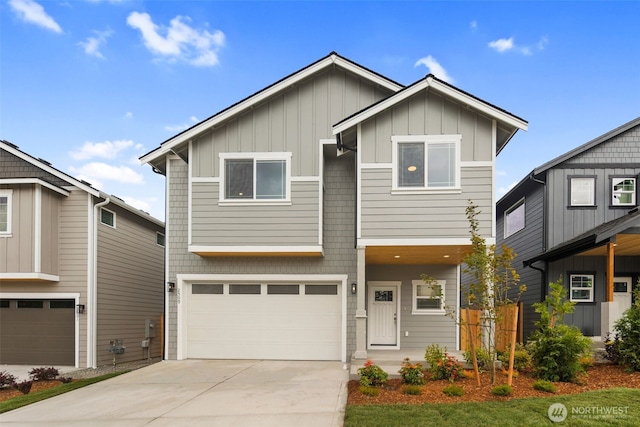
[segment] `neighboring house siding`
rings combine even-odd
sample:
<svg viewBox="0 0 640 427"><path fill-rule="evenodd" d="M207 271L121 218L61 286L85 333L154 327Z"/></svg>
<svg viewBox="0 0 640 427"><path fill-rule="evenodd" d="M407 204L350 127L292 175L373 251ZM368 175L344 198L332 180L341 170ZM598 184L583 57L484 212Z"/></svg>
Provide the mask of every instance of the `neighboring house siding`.
<svg viewBox="0 0 640 427"><path fill-rule="evenodd" d="M492 169L488 167L462 168L461 175L462 192L457 194L437 193L424 195L406 194L391 194L392 180L390 168L382 169L363 169L362 174L362 238L437 238L448 237L467 238L469 234L469 222L464 212L470 199L479 208L480 234L487 236L492 236L491 228L493 207L492 184Z"/></svg>
<svg viewBox="0 0 640 427"><path fill-rule="evenodd" d="M168 186L168 247L169 265L168 280L175 281L178 274L321 274L325 275L348 274L348 284L357 280L357 265L354 238L355 193L354 182L355 169L353 155L348 155L337 158L325 158L324 223L324 256L315 258L283 257L203 257L187 252L187 181L188 166L181 160L169 160ZM179 296L177 292L169 294L168 310L169 316L168 328L169 340L168 358L173 359L177 358L177 301ZM355 312L356 296L347 292L347 354L351 354L355 348Z"/></svg>
<svg viewBox="0 0 640 427"><path fill-rule="evenodd" d="M0 246L6 257L0 257L0 264L6 259L6 264L0 266L0 272L15 273L35 273L34 254L35 249L34 242L34 221L35 216L34 195L34 189L33 185L13 185L11 186L2 186L2 188L10 188L13 190L12 197L12 223L11 225L12 233L11 237L0 237Z"/></svg>
<svg viewBox="0 0 640 427"><path fill-rule="evenodd" d="M145 338L145 320L150 318L155 326L153 330L154 336L150 343L151 357L160 357L160 320L165 292L164 275L164 248L156 244L156 232L163 232L162 227L143 220L120 208L111 204L105 207L116 213L116 228L98 224L98 244L97 259L98 291L97 295L98 303L97 366L112 364L113 354L109 352L111 340L122 339L126 349L124 354L116 356L119 363L143 359L148 356L147 349L142 347L141 343Z"/></svg>
<svg viewBox="0 0 640 427"><path fill-rule="evenodd" d="M4 150L0 150L0 164L3 166L0 169L0 178L38 178L57 186L63 186L68 185L68 183L34 165L33 165L10 153Z"/></svg>
<svg viewBox="0 0 640 427"><path fill-rule="evenodd" d="M228 245L232 246L243 245L319 245L319 185L317 181L301 182L291 182L291 206L270 206L251 204L243 206L219 206L219 183L192 183L192 245Z"/></svg>

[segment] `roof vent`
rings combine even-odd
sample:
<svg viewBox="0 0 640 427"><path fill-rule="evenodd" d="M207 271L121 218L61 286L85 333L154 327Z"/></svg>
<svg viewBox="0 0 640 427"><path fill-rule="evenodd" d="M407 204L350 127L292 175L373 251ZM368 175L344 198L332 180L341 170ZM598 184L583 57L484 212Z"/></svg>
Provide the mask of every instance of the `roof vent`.
<svg viewBox="0 0 640 427"><path fill-rule="evenodd" d="M47 165L48 166L52 166L52 164L48 161L44 159L40 158L36 159L43 163Z"/></svg>
<svg viewBox="0 0 640 427"><path fill-rule="evenodd" d="M92 184L82 179L80 179L80 182L91 187L92 185Z"/></svg>
<svg viewBox="0 0 640 427"><path fill-rule="evenodd" d="M2 142L6 144L15 149L19 149L20 148L16 145L6 140L2 140Z"/></svg>
<svg viewBox="0 0 640 427"><path fill-rule="evenodd" d="M120 201L124 203L124 200L121 198L115 195L111 194L112 197L115 198Z"/></svg>

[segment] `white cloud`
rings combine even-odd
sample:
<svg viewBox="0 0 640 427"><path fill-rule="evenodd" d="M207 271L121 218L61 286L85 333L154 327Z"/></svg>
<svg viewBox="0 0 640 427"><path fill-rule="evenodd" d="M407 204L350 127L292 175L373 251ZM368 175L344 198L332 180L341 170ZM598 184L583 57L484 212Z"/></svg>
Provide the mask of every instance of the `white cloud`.
<svg viewBox="0 0 640 427"><path fill-rule="evenodd" d="M418 67L420 65L424 65L428 68L430 73L435 75L436 77L449 83L453 83L454 79L450 76L449 76L447 72L436 59L430 55L420 59L415 63L414 67Z"/></svg>
<svg viewBox="0 0 640 427"><path fill-rule="evenodd" d="M127 204L132 206L138 209L149 213L151 209L151 204L157 202L157 198L152 198L148 201L142 200L132 197L126 196L121 197Z"/></svg>
<svg viewBox="0 0 640 427"><path fill-rule="evenodd" d="M72 166L69 168L70 172L78 178L94 183L97 188L101 186L97 184L104 180L116 181L122 183L139 185L144 183L144 178L142 174L135 171L131 168L126 166L115 166L100 162L90 162L78 168Z"/></svg>
<svg viewBox="0 0 640 427"><path fill-rule="evenodd" d="M159 57L168 59L170 61L183 60L195 66L213 66L219 64L218 53L219 49L225 45L225 36L223 32L217 30L212 33L206 30L200 30L192 28L187 24L192 20L188 17L177 16L171 20L169 28L157 26L147 13L132 12L127 18L127 22L130 27L140 30L146 47L154 54Z"/></svg>
<svg viewBox="0 0 640 427"><path fill-rule="evenodd" d="M132 119L133 117L133 113L131 112L126 112L124 116L125 119Z"/></svg>
<svg viewBox="0 0 640 427"><path fill-rule="evenodd" d="M478 24L476 20L474 20L470 22L470 28L474 33L477 30Z"/></svg>
<svg viewBox="0 0 640 427"><path fill-rule="evenodd" d="M79 42L78 45L82 46L86 54L100 58L104 60L104 55L100 52L100 48L106 43L106 38L112 35L112 31L108 30L109 31L93 31L97 35L88 37L85 42Z"/></svg>
<svg viewBox="0 0 640 427"><path fill-rule="evenodd" d="M518 181L515 181L510 184L506 186L502 186L498 188L497 193L498 193L498 197L501 197L508 193L509 191L517 185Z"/></svg>
<svg viewBox="0 0 640 427"><path fill-rule="evenodd" d="M488 46L496 50L501 53L510 50L514 47L513 41L513 37L512 37L508 39L500 39L493 41L489 42Z"/></svg>
<svg viewBox="0 0 640 427"><path fill-rule="evenodd" d="M182 131L189 128L190 127L194 124L198 122L198 120L195 116L191 116L189 119L189 123L186 123L178 125L167 125L164 127L166 131L177 132Z"/></svg>
<svg viewBox="0 0 640 427"><path fill-rule="evenodd" d="M502 170L496 170L496 175L499 176L506 176L509 174L506 171Z"/></svg>
<svg viewBox="0 0 640 427"><path fill-rule="evenodd" d="M93 142L85 142L81 148L75 151L69 152L69 155L76 160L85 160L97 157L99 158L114 159L118 156L118 153L134 145L132 140L115 140L117 141Z"/></svg>
<svg viewBox="0 0 640 427"><path fill-rule="evenodd" d="M500 53L504 53L510 51L514 51L523 55L528 56L533 55L535 50L540 51L544 50L548 42L548 37L542 37L535 45L531 46L522 46L515 43L513 37L511 37L507 39L504 38L489 42L488 46L494 49Z"/></svg>
<svg viewBox="0 0 640 427"><path fill-rule="evenodd" d="M60 26L51 16L47 14L43 7L39 4L32 0L9 0L9 5L20 18L26 22L32 23L41 27L58 33L62 33L62 30Z"/></svg>

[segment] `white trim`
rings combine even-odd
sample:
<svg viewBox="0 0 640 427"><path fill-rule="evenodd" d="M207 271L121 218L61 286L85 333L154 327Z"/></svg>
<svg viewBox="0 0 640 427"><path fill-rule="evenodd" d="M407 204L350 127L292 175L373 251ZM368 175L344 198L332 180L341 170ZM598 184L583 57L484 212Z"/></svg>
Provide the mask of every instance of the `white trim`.
<svg viewBox="0 0 640 427"><path fill-rule="evenodd" d="M362 169L392 169L393 167L393 163L362 163L361 166Z"/></svg>
<svg viewBox="0 0 640 427"><path fill-rule="evenodd" d="M235 200L231 199L229 200L222 200L217 202L218 206L245 206L249 205L253 206L257 205L262 206L291 206L292 202L289 200L266 200L244 199L239 199Z"/></svg>
<svg viewBox="0 0 640 427"><path fill-rule="evenodd" d="M188 245L188 252L199 253L201 252L222 254L229 253L296 253L315 252L313 253L323 254L323 249L321 245L317 246L218 246L196 245Z"/></svg>
<svg viewBox="0 0 640 427"><path fill-rule="evenodd" d="M335 64L392 91L398 91L403 87L361 67L358 67L336 55L330 55L271 86L204 121L187 130L162 144L159 148L139 158L142 164L149 163L169 152L176 146L195 137L201 133L255 105L256 105L316 73Z"/></svg>
<svg viewBox="0 0 640 427"><path fill-rule="evenodd" d="M257 282L262 284L269 282L294 282L298 283L302 282L306 283L315 282L339 282L342 289L341 294L341 362L346 363L347 341L346 328L347 306L346 302L347 296L347 285L348 275L336 274L333 275L315 274L205 274L176 274L176 292L178 296L177 317L177 360L185 360L187 352L186 344L187 342L187 334L185 322L185 313L188 309L188 298L180 298L184 290L186 284L190 285L199 282L221 282L225 283L234 282Z"/></svg>
<svg viewBox="0 0 640 427"><path fill-rule="evenodd" d="M190 179L191 183L220 183L220 178L218 177L191 177Z"/></svg>
<svg viewBox="0 0 640 427"><path fill-rule="evenodd" d="M91 255L90 261L91 267L91 276L88 282L87 307L87 315L88 323L87 327L88 339L88 363L87 367L93 368L97 367L97 329L98 318L97 314L98 302L97 292L98 284L98 220L101 224L101 210L105 206L109 204L111 200L108 196L104 201L97 203L90 208L90 215L94 219L89 222L94 226L90 233ZM91 195L89 198L91 207L93 202ZM115 212L114 214L114 228L115 226Z"/></svg>
<svg viewBox="0 0 640 427"><path fill-rule="evenodd" d="M367 294L369 303L373 300L372 293L374 287L395 287L397 290L395 299L396 303L396 345L372 345L370 342L370 338L371 312L370 307L367 307L367 350L400 350L401 318L401 293L402 281L367 281Z"/></svg>
<svg viewBox="0 0 640 427"><path fill-rule="evenodd" d="M356 238L361 240L362 234L362 164L362 149L358 149L356 153L357 159L357 164L356 173L357 177L356 190ZM362 147L362 131L361 124L358 122L356 135L357 141L357 147Z"/></svg>
<svg viewBox="0 0 640 427"><path fill-rule="evenodd" d="M192 166L192 162L188 162L187 165L188 170L187 172L188 176L187 209L187 216L188 220L187 229L187 241L188 245L191 245L193 241L193 221L192 217L193 213L192 205L193 201L192 196L193 190L192 173L193 175ZM189 157L191 159L193 159L193 150L192 141L189 141L188 147Z"/></svg>
<svg viewBox="0 0 640 427"><path fill-rule="evenodd" d="M104 207L100 207L100 209L98 213L99 215L99 221L101 225L104 225L115 229L116 228L116 213L113 211ZM102 210L109 212L113 215L113 224L109 224L102 221Z"/></svg>
<svg viewBox="0 0 640 427"><path fill-rule="evenodd" d="M40 292L32 293L8 292L0 292L0 298L5 299L74 299L75 302L74 307L75 316L74 325L74 365L77 369L79 366L79 352L80 346L79 342L80 320L80 314L78 313L76 308L80 300L80 293L56 293L50 292L38 293Z"/></svg>
<svg viewBox="0 0 640 427"><path fill-rule="evenodd" d="M437 284L441 289L441 298L440 296L441 303L439 309L418 309L417 306L417 286L426 284L423 280L417 279L411 281L412 285L412 292L411 297L412 303L411 314L414 315L441 315L441 316L446 314L445 306L446 302L446 280L442 280L436 279Z"/></svg>
<svg viewBox="0 0 640 427"><path fill-rule="evenodd" d="M291 203L291 166L292 152L227 152L219 154L219 174L220 178L219 199L219 204L233 203L248 204L273 203L282 204ZM253 198L249 199L243 199L227 198L225 186L225 161L231 159L252 159L254 171L253 178ZM284 198L280 199L257 199L257 162L266 160L285 161L285 191Z"/></svg>
<svg viewBox="0 0 640 427"><path fill-rule="evenodd" d="M167 290L170 272L170 254L171 254L169 245L170 227L170 211L169 206L171 199L170 200L171 160L169 155L166 156L166 167L165 172L166 176L165 183L165 239L164 266L165 280L163 285L164 289L164 338L164 349L163 354L166 361L169 357L169 339L170 337L168 324L171 324L170 309L170 294Z"/></svg>
<svg viewBox="0 0 640 427"><path fill-rule="evenodd" d="M62 188L58 187L40 179L36 178L0 178L0 185L21 184L38 184L60 194L65 196L69 196L70 192Z"/></svg>
<svg viewBox="0 0 640 427"><path fill-rule="evenodd" d="M7 197L7 231L0 231L0 237L12 237L12 227L13 195L13 189L0 189L0 196Z"/></svg>
<svg viewBox="0 0 640 427"><path fill-rule="evenodd" d="M456 329L456 351L460 350L460 328L457 324L460 316L461 296L461 263L456 266L457 273L456 276L456 304L455 319L454 323L456 324L455 331Z"/></svg>
<svg viewBox="0 0 640 427"><path fill-rule="evenodd" d="M491 209L492 213L491 216L492 230L491 234L495 239L497 231L496 210L497 201L496 197L497 189L496 163L497 149L497 121L494 119L492 122L492 138L491 136L492 144L492 160L491 164L492 172L492 179L491 186L492 184L491 199Z"/></svg>
<svg viewBox="0 0 640 427"><path fill-rule="evenodd" d="M444 237L442 238L427 238L405 239L358 239L357 246L418 246L448 246L471 245L471 238L451 237L450 238ZM487 244L495 244L495 238L485 238Z"/></svg>
<svg viewBox="0 0 640 427"><path fill-rule="evenodd" d="M460 164L461 168L466 168L485 167L492 168L495 162L491 161L461 161Z"/></svg>
<svg viewBox="0 0 640 427"><path fill-rule="evenodd" d="M322 176L294 176L290 177L291 182L322 182L321 177ZM335 141L332 143L335 144ZM322 148L322 145L319 147Z"/></svg>
<svg viewBox="0 0 640 427"><path fill-rule="evenodd" d="M93 199L92 195L87 193L87 259L87 270L86 306L87 312L90 314L93 291L93 271L95 267L95 254L96 248L94 243L95 237L95 230L97 227L97 219L94 213L95 209L93 205ZM86 315L86 367L92 367L94 351L91 346L92 344L92 336L91 332L93 323L90 315Z"/></svg>
<svg viewBox="0 0 640 427"><path fill-rule="evenodd" d="M42 268L42 187L39 185L35 185L34 192L34 257L34 272L40 273Z"/></svg>
<svg viewBox="0 0 640 427"><path fill-rule="evenodd" d="M30 273L0 273L0 280L38 280L55 282L59 282L61 278L57 275L53 275L39 272L34 272Z"/></svg>
<svg viewBox="0 0 640 427"><path fill-rule="evenodd" d="M595 275L587 273L583 274L579 273L569 274L569 300L576 303L590 303L594 302L594 296L596 283L595 280ZM591 277L591 287L572 287L572 279L574 276ZM572 291L573 289L580 290L590 290L590 297L587 299L574 299Z"/></svg>

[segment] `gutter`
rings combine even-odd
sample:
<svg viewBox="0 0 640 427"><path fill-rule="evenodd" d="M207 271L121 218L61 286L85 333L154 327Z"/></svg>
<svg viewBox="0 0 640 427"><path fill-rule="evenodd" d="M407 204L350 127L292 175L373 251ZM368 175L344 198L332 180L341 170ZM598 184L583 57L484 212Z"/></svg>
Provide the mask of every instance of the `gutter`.
<svg viewBox="0 0 640 427"><path fill-rule="evenodd" d="M100 209L110 203L110 197L107 196L104 201L96 203L93 207L93 214L92 218L89 251L91 259L90 264L90 270L87 297L88 306L87 327L88 340L87 341L88 350L87 355L87 367L92 368L97 368L97 268L98 264L97 260L98 236L98 221Z"/></svg>

